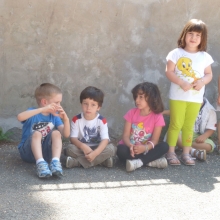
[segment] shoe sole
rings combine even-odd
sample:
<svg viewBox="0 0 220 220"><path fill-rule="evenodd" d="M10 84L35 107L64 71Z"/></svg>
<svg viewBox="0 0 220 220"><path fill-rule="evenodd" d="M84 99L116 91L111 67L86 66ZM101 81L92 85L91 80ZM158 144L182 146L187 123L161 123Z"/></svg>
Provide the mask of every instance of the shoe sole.
<svg viewBox="0 0 220 220"><path fill-rule="evenodd" d="M189 166L195 166L195 162L194 160L194 164L190 164L186 163L185 162L181 157L180 160L184 165Z"/></svg>
<svg viewBox="0 0 220 220"><path fill-rule="evenodd" d="M48 174L44 176L40 176L38 175L39 178L49 178L53 175L52 174Z"/></svg>
<svg viewBox="0 0 220 220"><path fill-rule="evenodd" d="M63 173L59 171L56 171L51 174L54 176L63 176Z"/></svg>

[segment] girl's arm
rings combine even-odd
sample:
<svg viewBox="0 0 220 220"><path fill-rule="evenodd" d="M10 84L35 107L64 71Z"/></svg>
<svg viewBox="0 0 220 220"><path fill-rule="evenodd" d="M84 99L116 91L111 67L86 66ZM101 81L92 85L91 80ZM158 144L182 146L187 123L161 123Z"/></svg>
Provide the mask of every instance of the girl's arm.
<svg viewBox="0 0 220 220"><path fill-rule="evenodd" d="M187 91L191 89L192 87L192 85L186 81L185 81L178 77L175 73L175 64L170 60L168 60L166 67L166 75L169 80L174 83L178 85L185 91Z"/></svg>
<svg viewBox="0 0 220 220"><path fill-rule="evenodd" d="M129 148L131 144L130 141L130 137L131 127L131 123L127 121L125 121L124 128L123 132L122 139L126 146L127 145Z"/></svg>
<svg viewBox="0 0 220 220"><path fill-rule="evenodd" d="M125 121L124 129L122 138L124 143L126 143L124 144L130 148L130 154L133 158L134 156L134 146L130 141L131 124L131 123L127 121Z"/></svg>
<svg viewBox="0 0 220 220"><path fill-rule="evenodd" d="M164 115L170 115L170 110L165 110L161 113Z"/></svg>
<svg viewBox="0 0 220 220"><path fill-rule="evenodd" d="M151 143L152 141L154 145L158 144L162 129L162 126L157 126L159 127L155 127L153 133L151 140Z"/></svg>
<svg viewBox="0 0 220 220"><path fill-rule="evenodd" d="M169 80L174 83L178 85L180 85L182 82L183 84L183 80L178 77L175 73L175 64L170 60L168 60L166 67L166 75Z"/></svg>
<svg viewBox="0 0 220 220"><path fill-rule="evenodd" d="M193 83L193 88L198 91L204 86L207 84L212 80L212 75L213 77L212 72L211 65L209 65L209 66L205 68L204 72L204 76L200 79L194 82Z"/></svg>

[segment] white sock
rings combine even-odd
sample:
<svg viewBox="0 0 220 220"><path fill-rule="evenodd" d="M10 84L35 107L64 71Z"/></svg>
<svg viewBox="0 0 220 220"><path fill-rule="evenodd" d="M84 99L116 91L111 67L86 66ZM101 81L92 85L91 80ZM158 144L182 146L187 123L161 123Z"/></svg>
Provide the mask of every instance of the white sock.
<svg viewBox="0 0 220 220"><path fill-rule="evenodd" d="M36 163L37 164L43 161L46 161L42 158L41 158L37 160Z"/></svg>
<svg viewBox="0 0 220 220"><path fill-rule="evenodd" d="M55 158L52 158L52 162L54 160L59 161L61 160L57 157L53 157Z"/></svg>

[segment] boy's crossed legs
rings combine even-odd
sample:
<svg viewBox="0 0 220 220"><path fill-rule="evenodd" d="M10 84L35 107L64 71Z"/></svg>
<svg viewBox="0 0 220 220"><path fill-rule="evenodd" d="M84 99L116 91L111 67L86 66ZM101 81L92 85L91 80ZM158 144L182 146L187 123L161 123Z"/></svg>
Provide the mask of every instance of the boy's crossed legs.
<svg viewBox="0 0 220 220"><path fill-rule="evenodd" d="M91 162L90 162L87 160L83 151L72 144L69 144L64 150L64 154L67 156L72 157L70 158L67 157L66 166L68 168L70 168L82 165L85 168L87 168L95 166L99 164L103 164L104 166L111 167L113 166L113 160L112 158L115 154L115 149L113 145L112 144L108 144L104 150ZM72 166L68 166L67 162L69 158L71 160L73 160Z"/></svg>
<svg viewBox="0 0 220 220"><path fill-rule="evenodd" d="M38 175L40 178L53 176L52 175L52 174L58 176L63 174L62 168L59 159L60 161L60 157L62 146L62 141L60 132L57 130L52 130L42 141L42 135L41 133L37 131L33 132L31 136L27 139L23 145L19 150L22 159L27 162L31 163L35 163L36 161L37 167L37 171ZM50 163L49 167L48 163Z"/></svg>

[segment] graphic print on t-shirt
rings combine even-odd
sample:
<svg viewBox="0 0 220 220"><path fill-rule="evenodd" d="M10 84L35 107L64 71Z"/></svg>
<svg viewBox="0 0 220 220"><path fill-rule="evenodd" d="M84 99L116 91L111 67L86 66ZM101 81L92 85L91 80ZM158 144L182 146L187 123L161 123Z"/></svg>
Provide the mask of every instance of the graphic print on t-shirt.
<svg viewBox="0 0 220 220"><path fill-rule="evenodd" d="M99 143L101 142L100 131L100 126L96 127L90 128L86 126L83 129L84 134L82 139L80 141L84 143Z"/></svg>
<svg viewBox="0 0 220 220"><path fill-rule="evenodd" d="M145 129L143 125L144 125L143 122L141 122L136 125L137 124L132 124L131 134L130 139L131 143L135 145L136 144L146 144L146 143L152 135L152 134L147 132L148 129Z"/></svg>
<svg viewBox="0 0 220 220"><path fill-rule="evenodd" d="M178 70L180 71L179 73L185 78L187 78L189 82L190 83L197 80L201 78L200 74L196 71L192 69L192 60L190 58L186 57L183 57L179 58L176 65Z"/></svg>
<svg viewBox="0 0 220 220"><path fill-rule="evenodd" d="M41 122L33 124L32 129L33 131L37 131L41 132L42 136L42 138L45 138L51 131L54 127L54 124L51 122Z"/></svg>

